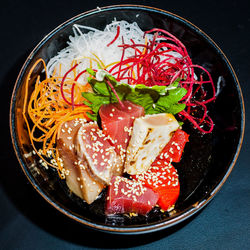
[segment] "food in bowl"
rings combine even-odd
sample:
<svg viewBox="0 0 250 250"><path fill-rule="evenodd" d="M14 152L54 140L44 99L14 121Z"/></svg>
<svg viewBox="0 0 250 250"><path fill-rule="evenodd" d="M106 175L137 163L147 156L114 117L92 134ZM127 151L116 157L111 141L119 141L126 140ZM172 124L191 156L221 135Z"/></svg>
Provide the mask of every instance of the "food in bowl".
<svg viewBox="0 0 250 250"><path fill-rule="evenodd" d="M148 31L142 31L137 24L124 21L114 21L102 31L81 25L73 25L74 35L69 37L69 44L46 64L40 57L29 71L29 77L38 64L43 64L44 73L33 79L35 85L30 96L28 86L31 79L27 77L23 114L29 133L31 143L43 166L56 168L60 178L64 179L72 192L89 204L93 203L104 189L107 189L105 211L107 215L124 213L145 215L155 206L159 206L164 211L172 210L178 198L181 184L173 164L180 161L185 145L189 140L189 136L182 128L182 123L190 123L201 133L210 133L213 129L214 124L207 111L207 104L215 100L216 94L215 88L210 72L201 66L193 64L183 43L166 30L155 28Z"/></svg>

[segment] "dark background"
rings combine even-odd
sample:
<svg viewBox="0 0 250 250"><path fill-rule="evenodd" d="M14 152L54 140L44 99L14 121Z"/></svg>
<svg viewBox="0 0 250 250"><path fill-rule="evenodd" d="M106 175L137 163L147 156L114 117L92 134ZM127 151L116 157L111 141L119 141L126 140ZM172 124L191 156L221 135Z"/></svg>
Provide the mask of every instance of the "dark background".
<svg viewBox="0 0 250 250"><path fill-rule="evenodd" d="M250 67L250 2L241 0L233 1L226 0L208 1L152 1L86 1L55 1L51 0L23 1L12 1L1 2L0 13L1 33L0 46L0 101L2 109L2 117L0 121L2 132L0 142L0 249L69 249L92 248L182 249L250 249L250 190L249 145L250 137L248 125L249 117L250 85L249 81ZM219 46L227 56L238 76L245 100L246 114L246 123L245 136L241 152L232 173L220 191L210 203L197 215L185 222L169 230L165 230L151 234L135 236L120 236L100 233L91 231L73 223L62 215L43 200L28 182L21 170L12 148L9 129L9 104L13 87L19 71L26 58L33 48L47 33L66 20L80 13L95 8L115 4L126 4L126 3L147 5L160 8L174 13L187 19L207 33Z"/></svg>

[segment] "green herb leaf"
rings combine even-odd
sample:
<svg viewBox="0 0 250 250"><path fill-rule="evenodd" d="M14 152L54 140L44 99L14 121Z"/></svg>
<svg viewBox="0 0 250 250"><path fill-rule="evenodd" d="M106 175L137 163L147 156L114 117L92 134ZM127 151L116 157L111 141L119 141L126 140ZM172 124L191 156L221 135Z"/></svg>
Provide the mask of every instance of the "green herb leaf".
<svg viewBox="0 0 250 250"><path fill-rule="evenodd" d="M135 92L133 92L131 93L126 96L126 100L130 101L134 103L143 107L144 107L145 112L146 114L148 113L147 110L150 110L154 102L153 101L153 100L149 94L142 94Z"/></svg>
<svg viewBox="0 0 250 250"><path fill-rule="evenodd" d="M99 82L97 80L93 86L93 90L97 93L101 95L108 96L110 95L110 89L106 83L104 82Z"/></svg>
<svg viewBox="0 0 250 250"><path fill-rule="evenodd" d="M93 93L87 92L83 92L82 95L87 101L84 101L84 105L85 104L90 107L93 112L94 113L98 113L100 107L104 104L109 104L110 102L110 97L108 96L104 96Z"/></svg>
<svg viewBox="0 0 250 250"><path fill-rule="evenodd" d="M96 117L98 117L97 113L91 113L87 112L86 114L91 120L96 121L99 119Z"/></svg>
<svg viewBox="0 0 250 250"><path fill-rule="evenodd" d="M161 95L161 94L165 94L166 92L166 86L161 86L155 85L151 87L146 86L142 84L139 84L135 86L135 89L140 91L140 90L145 92L147 91L151 92L155 92Z"/></svg>
<svg viewBox="0 0 250 250"><path fill-rule="evenodd" d="M82 93L82 95L87 101L83 102L90 107L93 113L92 114L88 113L88 117L93 120L97 120L98 113L100 108L103 104L116 103L118 101L115 95L111 89L107 82L108 81L112 84L120 100L127 100L144 107L145 113L148 114L169 113L176 114L185 109L186 105L178 102L187 94L187 90L183 88L178 87L180 78L168 86L159 86L157 85L150 87L140 84L133 86L124 83L120 83L110 74L101 69L100 72L96 72L91 69L87 69L88 73L95 77L99 74L100 76L99 78L104 80L98 81L94 77L89 77L88 80L93 89L93 93L87 92Z"/></svg>
<svg viewBox="0 0 250 250"><path fill-rule="evenodd" d="M186 89L182 88L174 88L176 89L172 89L168 91L168 95L167 95L169 99L169 101L173 102L171 103L176 103L178 102L186 95L187 91Z"/></svg>
<svg viewBox="0 0 250 250"><path fill-rule="evenodd" d="M87 68L86 71L91 75L95 77L96 76L96 72L90 68Z"/></svg>
<svg viewBox="0 0 250 250"><path fill-rule="evenodd" d="M167 109L167 113L172 113L174 115L180 112L185 109L186 105L183 103L176 103L178 104L174 104L170 106L171 107Z"/></svg>
<svg viewBox="0 0 250 250"><path fill-rule="evenodd" d="M127 84L126 84L120 83L122 84L119 84L114 87L120 99L122 100L126 99L126 96L130 94L132 92L132 88Z"/></svg>

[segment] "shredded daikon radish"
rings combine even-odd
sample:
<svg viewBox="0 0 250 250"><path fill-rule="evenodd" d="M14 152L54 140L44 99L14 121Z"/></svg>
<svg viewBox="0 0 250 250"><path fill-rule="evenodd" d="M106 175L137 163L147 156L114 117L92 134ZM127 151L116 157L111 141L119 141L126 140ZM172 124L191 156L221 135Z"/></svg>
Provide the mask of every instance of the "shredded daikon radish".
<svg viewBox="0 0 250 250"><path fill-rule="evenodd" d="M131 39L136 43L145 44L145 39L149 40L152 39L152 35L148 35L144 36L144 32L140 28L137 23L129 23L125 21L113 21L111 24L107 25L103 31L91 27L74 24L73 27L73 35L69 37L68 46L59 52L55 57L51 58L47 65L49 77L55 72L57 76L63 76L76 62L80 65L76 68L76 72L71 72L69 77L74 77L74 73L75 75L89 67L97 68L98 64L108 70L112 65L112 63L116 63L121 60L122 52L122 48L118 46L124 42L126 44L132 44ZM134 55L134 50L130 49L127 49L124 56L125 59ZM120 33L117 39L109 46L107 46L114 38L116 35L118 26L120 26ZM86 84L86 73L77 80L82 84Z"/></svg>

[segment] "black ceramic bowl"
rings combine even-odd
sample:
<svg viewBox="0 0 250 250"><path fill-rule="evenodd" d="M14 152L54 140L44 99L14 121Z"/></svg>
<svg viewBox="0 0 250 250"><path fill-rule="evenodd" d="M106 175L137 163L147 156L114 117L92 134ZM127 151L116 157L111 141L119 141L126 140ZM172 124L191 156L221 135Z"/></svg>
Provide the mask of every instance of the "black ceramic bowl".
<svg viewBox="0 0 250 250"><path fill-rule="evenodd" d="M24 64L17 79L13 93L10 112L10 124L13 144L20 164L27 177L39 194L58 210L72 219L89 227L105 231L119 233L141 233L150 232L170 227L188 218L196 213L210 201L222 186L232 170L240 150L244 131L244 104L240 86L234 71L227 58L215 43L201 30L186 20L172 13L150 7L125 5L127 6L114 6L97 9L81 14L67 21L48 34L35 48L31 53ZM180 165L176 164L179 174L181 186L181 192L174 211L170 214L161 212L157 209L152 210L147 217L141 216L130 218L123 216L106 217L103 212L104 200L104 195L91 205L87 205L69 193L64 181L60 180L54 171L44 169L35 157L24 157L24 155L32 151L32 149L22 115L22 111L24 92L24 83L30 68L38 58L43 58L46 62L65 46L69 36L72 32L72 25L76 23L102 29L115 18L132 22L136 21L143 30L148 30L155 27L166 29L180 39L185 45L194 63L199 64L206 68L211 74L215 83L221 77L221 90L215 102L209 106L209 112L215 123L215 128L211 134L203 135L189 127L184 127L190 134L190 141L186 146L184 155ZM41 69L37 68L32 77L40 73Z"/></svg>

